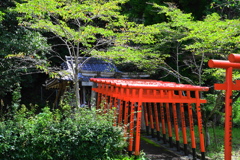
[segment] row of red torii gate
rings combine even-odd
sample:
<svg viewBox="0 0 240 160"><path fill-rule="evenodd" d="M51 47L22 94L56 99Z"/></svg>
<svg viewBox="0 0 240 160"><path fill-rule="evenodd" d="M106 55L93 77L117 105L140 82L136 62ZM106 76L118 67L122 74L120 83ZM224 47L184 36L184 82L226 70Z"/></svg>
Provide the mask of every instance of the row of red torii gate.
<svg viewBox="0 0 240 160"><path fill-rule="evenodd" d="M206 100L201 99L201 91L208 91L209 87L193 86L194 85L179 84L172 82L166 82L154 80L132 79L116 79L94 78L89 79L98 84L93 90L98 93L97 100L97 107L100 107L102 103L106 111L114 109L116 118L115 125L120 125L124 127L128 137L128 151L136 155L140 155L140 134L141 128L145 128L148 135L151 128L151 135L164 143L169 143L170 147L175 147L178 151L182 148L186 156L188 153L188 142L190 142L192 158L197 159L197 148L201 152L200 158L205 160L205 151L204 136L202 124L201 105L202 103L206 103ZM208 63L209 67L214 68L226 68L226 79L224 84L215 84L215 89L222 90L226 90L225 111L225 139L224 143L225 149L225 160L231 160L231 156L232 116L232 90L240 90L240 81L232 82L232 69L240 69L240 56L232 53L229 57L229 61L215 60L210 60ZM199 139L199 147L197 147L196 139ZM145 126L143 127L142 118ZM195 126L197 126L197 131L195 130ZM180 144L181 141L184 144Z"/></svg>

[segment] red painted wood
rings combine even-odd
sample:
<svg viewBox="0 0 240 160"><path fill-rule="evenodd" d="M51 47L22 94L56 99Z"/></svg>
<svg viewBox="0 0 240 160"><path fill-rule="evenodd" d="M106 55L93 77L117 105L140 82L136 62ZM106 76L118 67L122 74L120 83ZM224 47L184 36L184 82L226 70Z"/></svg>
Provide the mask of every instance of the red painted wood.
<svg viewBox="0 0 240 160"><path fill-rule="evenodd" d="M144 117L146 125L148 125L150 119L152 129L156 128L157 131L160 131L160 120L161 122L162 133L166 136L165 115L166 113L167 117L168 131L169 137L172 137L171 121L170 102L172 105L172 109L174 120L174 126L175 130L176 140L179 141L177 118L176 102L180 104L183 130L184 130L184 144L188 143L187 142L186 128L183 103L188 103L206 103L206 100L198 98L200 96L193 97L182 94L182 92L186 93L192 91L197 92L204 91L208 91L208 87L193 86L193 85L178 84L171 82L165 82L153 80L112 79L96 78L91 78L91 82L92 81L98 84L98 87L92 89L100 95L105 97L109 97L107 102L111 104L114 103L114 107L118 115L117 121L118 125L125 124L129 122L129 142L128 151L134 151L136 156L140 154L140 135L142 112L142 106L144 110ZM156 103L160 103L160 111L158 111ZM142 104L149 104L148 109ZM158 119L158 112L160 112L160 119ZM163 104L165 104L166 112L165 111ZM199 121L198 125L201 125L201 121ZM125 101L126 105L122 105ZM195 134L190 134L193 136ZM136 106L133 104L137 104Z"/></svg>

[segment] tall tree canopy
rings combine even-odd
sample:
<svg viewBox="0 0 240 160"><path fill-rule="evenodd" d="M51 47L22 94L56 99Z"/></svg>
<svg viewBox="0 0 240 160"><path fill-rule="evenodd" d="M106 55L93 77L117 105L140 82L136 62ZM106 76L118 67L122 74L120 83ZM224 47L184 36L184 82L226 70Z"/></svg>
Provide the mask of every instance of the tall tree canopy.
<svg viewBox="0 0 240 160"><path fill-rule="evenodd" d="M160 14L156 14L157 12L155 8L154 8L152 4L155 3L159 5L175 4L177 7L186 13L190 13L192 14L194 19L202 20L201 19L207 14L206 10L210 4L211 2L212 1L202 0L190 0L192 1L186 0L137 0L129 0L123 7L123 12L129 16L132 21L135 21L139 23L144 23L145 25L149 25L162 22L166 20L164 16ZM213 11L209 9L208 13Z"/></svg>
<svg viewBox="0 0 240 160"><path fill-rule="evenodd" d="M0 46L1 44L0 53L0 97L4 96L7 92L11 91L15 86L15 84L21 82L22 78L21 76L26 74L38 72L36 65L40 65L45 64L46 66L46 54L48 49L48 45L46 39L39 33L35 31L27 29L21 26L18 26L18 22L16 18L18 14L10 9L16 7L12 1L5 1L0 3Z"/></svg>
<svg viewBox="0 0 240 160"><path fill-rule="evenodd" d="M126 16L120 14L121 7L119 7L127 1L125 0L100 0L96 1L88 0L67 0L27 0L23 3L17 3L16 11L23 15L19 17L20 25L29 28L47 32L60 39L62 43L58 45L64 45L68 51L68 55L72 57L76 65L72 65L73 75L72 75L75 86L76 102L79 107L78 76L80 63L78 57L81 56L86 56L93 55L102 57L115 58L128 61L134 61L136 64L143 59L155 61L158 55L153 54L147 50L142 50L140 46L136 46L136 44L148 44L154 42L154 37L151 33L158 31L151 27L144 27L144 25L138 25L133 22L128 22Z"/></svg>
<svg viewBox="0 0 240 160"><path fill-rule="evenodd" d="M184 13L179 9L171 5L169 7L156 5L153 6L159 9L159 14L163 14L166 16L167 22L158 23L153 25L151 25L158 29L160 34L156 34L156 42L152 48L163 54L169 54L170 56L167 61L163 62L161 68L165 70L172 75L179 79L179 78L189 83L193 83L198 85L202 85L209 80L212 74L213 70L208 68L207 61L212 58L219 58L226 59L229 53L239 53L240 44L239 43L240 38L239 34L240 28L240 20L238 19L229 20L227 19L224 20L216 13L206 16L204 20L197 21L189 14ZM190 75L185 73L190 71L194 74Z"/></svg>
<svg viewBox="0 0 240 160"><path fill-rule="evenodd" d="M19 1L15 10L2 11L1 17L5 19L1 26L7 28L2 30L2 44L6 47L0 52L4 52L5 62L15 59L22 60L23 57L40 62L35 60L46 58L44 49L47 49L46 40L39 33L48 38L48 42L53 42L52 50L57 52L51 52L52 56L56 56L64 61L64 55L72 56L77 65L72 67L74 73L72 76L76 85L78 81L77 73L79 72L77 57L82 56L92 56L90 55L115 59L118 63L126 63L130 62L139 68L143 69L147 69L153 73L156 71L161 71L161 77L167 77L166 80L197 84L201 85L211 79L214 72L206 66L206 62L209 58L218 57L225 57L230 53L239 53L239 19L225 20L216 13L207 15L203 18L205 14L201 14L202 20L196 21L196 14L184 13L178 8L191 3L184 1L179 2L176 7L171 0L163 6L150 4L155 0L150 1L146 4L147 1L127 0L111 0L113 1L101 0L96 1L88 0L72 0L68 1L64 0L25 0ZM158 17L162 20L153 20L146 26L142 20L137 20L134 22L129 22L128 17L135 18L146 18L147 14L143 13L143 8L155 18ZM35 63L34 65L48 72L49 63ZM12 17L15 17L17 13L19 14L19 25L17 25L15 18L9 23ZM127 5L135 9L128 12L126 11ZM204 6L211 2L205 2L200 6ZM189 75L190 70L195 74ZM12 23L13 29L9 29ZM234 6L238 5L234 1ZM78 86L75 86L77 92ZM124 11L120 10L125 7ZM7 16L11 14L14 16Z"/></svg>

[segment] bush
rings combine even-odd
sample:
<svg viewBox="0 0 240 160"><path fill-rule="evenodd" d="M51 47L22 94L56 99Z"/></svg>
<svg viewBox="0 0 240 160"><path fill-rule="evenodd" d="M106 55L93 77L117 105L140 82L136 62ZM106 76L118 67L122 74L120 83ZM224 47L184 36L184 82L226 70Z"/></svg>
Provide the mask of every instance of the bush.
<svg viewBox="0 0 240 160"><path fill-rule="evenodd" d="M232 110L233 126L236 127L240 128L240 99L239 97L233 105Z"/></svg>
<svg viewBox="0 0 240 160"><path fill-rule="evenodd" d="M29 110L24 106L23 106L15 112L13 118L8 120L2 121L0 123L0 159L4 160L13 159L23 160L34 159L52 159L56 160L58 159L65 160L72 159L70 160L87 159L113 159L121 156L121 152L126 145L126 141L121 128L113 126L113 116L111 113L105 114L100 110L96 110L94 109L90 110L83 108L73 110L69 109L70 107L66 105L61 111L59 110L50 111L49 107L43 108L41 112L36 115L33 110Z"/></svg>

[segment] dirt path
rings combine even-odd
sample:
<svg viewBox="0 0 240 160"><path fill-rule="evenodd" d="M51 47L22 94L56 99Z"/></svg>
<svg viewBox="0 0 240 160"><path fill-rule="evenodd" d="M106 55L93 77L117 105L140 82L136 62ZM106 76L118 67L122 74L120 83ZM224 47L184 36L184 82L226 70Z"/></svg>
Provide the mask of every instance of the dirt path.
<svg viewBox="0 0 240 160"><path fill-rule="evenodd" d="M147 158L150 160L191 160L191 157L181 155L180 153L176 151L168 150L167 147L165 147L162 145L156 142L147 136L142 136L140 145L141 149L145 153Z"/></svg>

